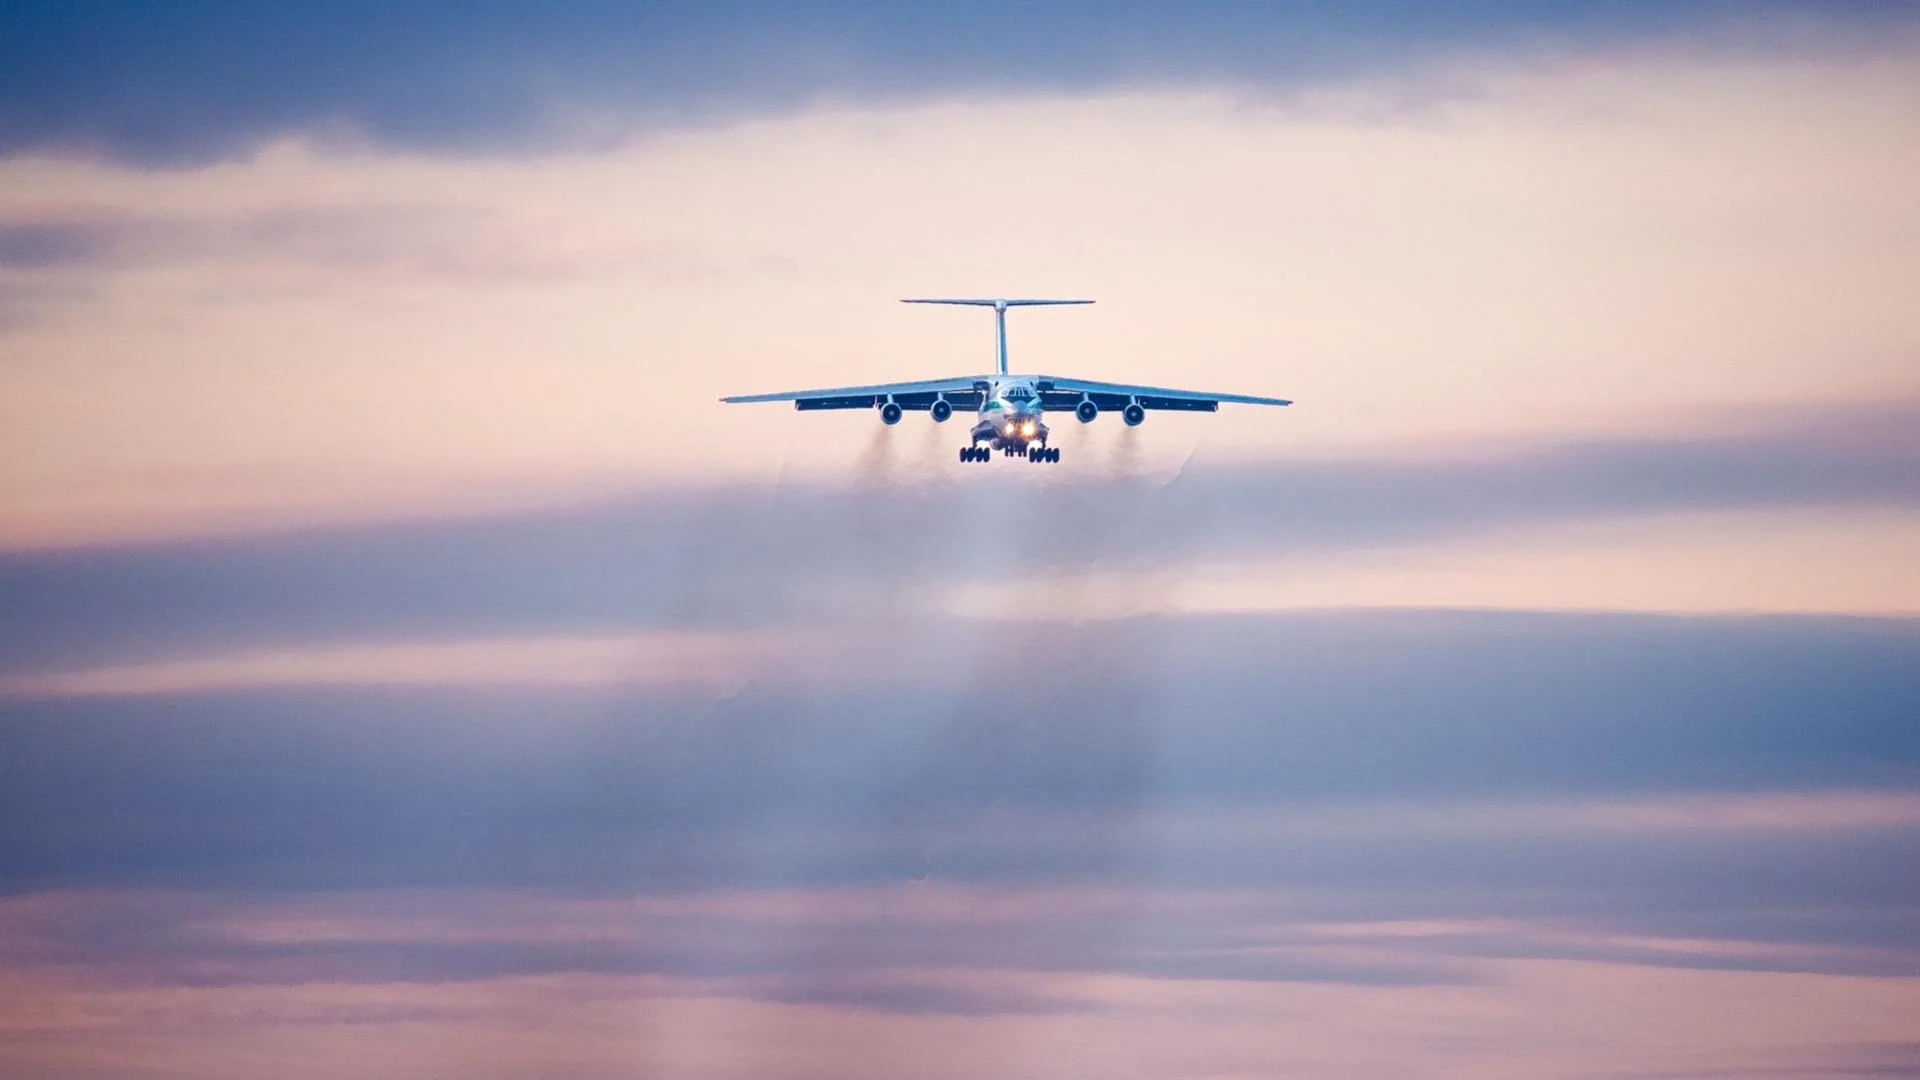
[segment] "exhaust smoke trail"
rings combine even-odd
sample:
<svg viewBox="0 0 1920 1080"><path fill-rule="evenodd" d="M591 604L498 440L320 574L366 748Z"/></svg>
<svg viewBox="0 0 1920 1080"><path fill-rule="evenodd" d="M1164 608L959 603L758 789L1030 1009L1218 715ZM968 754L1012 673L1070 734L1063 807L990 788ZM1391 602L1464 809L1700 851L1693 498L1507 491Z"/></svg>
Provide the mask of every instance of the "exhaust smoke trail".
<svg viewBox="0 0 1920 1080"><path fill-rule="evenodd" d="M914 463L919 474L942 482L951 475L941 466L951 463L952 451L947 445L946 432L959 430L964 418L956 422L951 420L946 424L934 423L930 417L922 427L922 436L918 443L918 451Z"/></svg>
<svg viewBox="0 0 1920 1080"><path fill-rule="evenodd" d="M1114 480L1130 480L1140 478L1143 468L1143 452L1140 428L1123 424L1119 428L1111 453L1108 466L1108 478Z"/></svg>
<svg viewBox="0 0 1920 1080"><path fill-rule="evenodd" d="M862 453L855 463L856 486L864 492L888 486L892 478L897 450L898 435L897 426L880 423L873 426L872 433Z"/></svg>

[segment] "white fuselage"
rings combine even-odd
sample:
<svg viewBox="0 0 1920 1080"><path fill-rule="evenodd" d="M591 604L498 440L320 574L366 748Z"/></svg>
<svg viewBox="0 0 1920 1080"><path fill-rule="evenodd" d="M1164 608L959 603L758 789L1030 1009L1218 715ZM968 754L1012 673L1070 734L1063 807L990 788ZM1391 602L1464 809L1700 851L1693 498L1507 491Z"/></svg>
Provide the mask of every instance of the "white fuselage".
<svg viewBox="0 0 1920 1080"><path fill-rule="evenodd" d="M1046 446L1049 431L1041 418L1043 406L1033 377L1015 376L992 376L971 435L975 443L987 443L995 449L1014 449L1022 451L1030 445Z"/></svg>

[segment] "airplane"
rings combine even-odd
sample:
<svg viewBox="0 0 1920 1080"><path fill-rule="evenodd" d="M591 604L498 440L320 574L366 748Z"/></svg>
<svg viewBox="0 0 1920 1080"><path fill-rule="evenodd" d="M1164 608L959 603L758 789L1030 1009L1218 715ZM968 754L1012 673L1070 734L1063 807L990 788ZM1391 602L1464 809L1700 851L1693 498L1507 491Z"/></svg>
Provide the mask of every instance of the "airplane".
<svg viewBox="0 0 1920 1080"><path fill-rule="evenodd" d="M991 307L996 314L998 374L886 384L724 397L720 401L731 404L792 401L797 410L878 409L883 424L896 425L906 411L926 411L936 423L945 423L957 409L972 409L978 414L967 445L958 451L961 463L989 461L994 450L1035 463L1059 463L1061 450L1050 445L1050 430L1042 416L1049 411L1071 412L1081 423L1091 423L1103 411L1118 411L1128 427L1141 425L1150 410L1214 412L1220 403L1288 406L1291 400L1111 383L1044 375L1009 375L1005 314L1014 307L1092 304L1093 300L978 298L914 298L902 303Z"/></svg>

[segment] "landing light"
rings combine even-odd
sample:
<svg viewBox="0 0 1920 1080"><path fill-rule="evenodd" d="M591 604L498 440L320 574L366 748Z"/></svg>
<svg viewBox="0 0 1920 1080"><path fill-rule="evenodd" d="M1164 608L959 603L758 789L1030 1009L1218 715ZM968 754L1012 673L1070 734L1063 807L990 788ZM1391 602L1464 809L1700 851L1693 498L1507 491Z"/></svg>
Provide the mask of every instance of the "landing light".
<svg viewBox="0 0 1920 1080"><path fill-rule="evenodd" d="M1029 421L1024 424L1022 428L1022 434L1030 437L1034 435L1036 431L1036 426L1034 422Z"/></svg>

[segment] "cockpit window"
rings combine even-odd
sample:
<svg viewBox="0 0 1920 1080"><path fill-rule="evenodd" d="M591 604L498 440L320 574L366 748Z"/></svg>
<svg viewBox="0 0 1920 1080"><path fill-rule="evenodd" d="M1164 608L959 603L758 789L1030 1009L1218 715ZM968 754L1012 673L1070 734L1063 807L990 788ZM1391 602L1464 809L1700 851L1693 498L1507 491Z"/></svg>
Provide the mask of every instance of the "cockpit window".
<svg viewBox="0 0 1920 1080"><path fill-rule="evenodd" d="M1024 401L1031 400L1033 394L1031 390L1024 386L1015 386L1007 391L1004 396L1008 401Z"/></svg>

